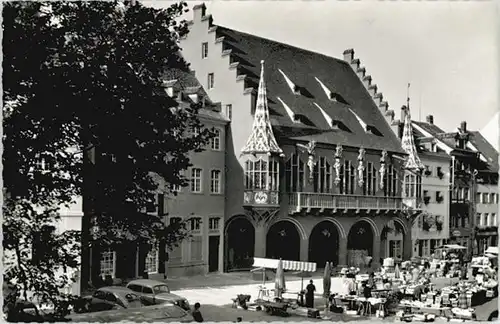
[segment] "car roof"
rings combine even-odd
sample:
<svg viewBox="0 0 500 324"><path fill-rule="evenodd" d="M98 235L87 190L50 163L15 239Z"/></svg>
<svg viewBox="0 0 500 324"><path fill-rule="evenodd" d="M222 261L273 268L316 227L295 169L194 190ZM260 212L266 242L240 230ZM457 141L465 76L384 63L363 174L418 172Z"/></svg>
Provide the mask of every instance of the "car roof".
<svg viewBox="0 0 500 324"><path fill-rule="evenodd" d="M100 290L112 292L116 292L116 293L120 292L127 293L134 293L133 291L128 288L120 286L107 286L97 289Z"/></svg>
<svg viewBox="0 0 500 324"><path fill-rule="evenodd" d="M130 281L127 285L127 286L133 284L147 286L151 286L164 285L168 286L165 282L157 281L158 280L144 279L138 279L136 280Z"/></svg>

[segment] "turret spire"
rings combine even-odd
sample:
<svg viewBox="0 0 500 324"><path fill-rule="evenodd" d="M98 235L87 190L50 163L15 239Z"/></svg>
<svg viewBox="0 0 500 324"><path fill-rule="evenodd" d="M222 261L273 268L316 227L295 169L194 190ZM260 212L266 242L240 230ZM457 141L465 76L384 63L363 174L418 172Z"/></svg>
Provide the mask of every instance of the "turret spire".
<svg viewBox="0 0 500 324"><path fill-rule="evenodd" d="M406 111L405 110L404 126L402 138L402 147L408 155L407 159L404 166L406 170L407 169L415 171L421 171L424 167L418 155L415 143L414 141L412 124L410 111L409 107L403 107Z"/></svg>
<svg viewBox="0 0 500 324"><path fill-rule="evenodd" d="M282 150L279 146L275 138L271 125L267 101L267 96L264 75L264 62L262 59L261 64L261 71L258 89L257 100L253 123L252 132L248 139L246 144L242 150L242 154L255 154L260 153L273 154L283 154Z"/></svg>

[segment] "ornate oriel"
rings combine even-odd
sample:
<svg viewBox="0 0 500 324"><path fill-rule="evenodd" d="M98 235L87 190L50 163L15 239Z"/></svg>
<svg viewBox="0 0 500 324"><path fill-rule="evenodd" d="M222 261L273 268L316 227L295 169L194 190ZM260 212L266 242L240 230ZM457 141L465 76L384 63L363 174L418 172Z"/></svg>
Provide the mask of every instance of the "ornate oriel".
<svg viewBox="0 0 500 324"><path fill-rule="evenodd" d="M358 173L358 184L361 188L363 186L364 182L364 172L365 168L364 164L365 154L365 150L364 148L360 148L359 150L358 161L358 165L357 169Z"/></svg>
<svg viewBox="0 0 500 324"><path fill-rule="evenodd" d="M380 163L380 171L379 169L380 177L380 188L383 189L384 189L384 178L386 173L386 169L387 157L388 155L386 150L383 150L381 154Z"/></svg>
<svg viewBox="0 0 500 324"><path fill-rule="evenodd" d="M335 164L334 162L335 175L334 184L337 185L340 183L340 173L341 165L340 161L342 157L343 149L341 145L337 145L336 147L335 156Z"/></svg>
<svg viewBox="0 0 500 324"><path fill-rule="evenodd" d="M313 175L315 164L316 166L315 155L316 141L311 141L306 145L300 144L296 144L297 146L298 147L306 151L308 155L308 159L307 164L309 171L309 181L312 182L313 180L314 175Z"/></svg>

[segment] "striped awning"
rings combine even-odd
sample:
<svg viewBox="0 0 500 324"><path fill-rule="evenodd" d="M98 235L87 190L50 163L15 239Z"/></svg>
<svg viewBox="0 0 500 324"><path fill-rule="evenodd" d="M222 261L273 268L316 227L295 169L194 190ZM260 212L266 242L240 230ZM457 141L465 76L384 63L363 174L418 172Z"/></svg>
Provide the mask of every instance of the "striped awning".
<svg viewBox="0 0 500 324"><path fill-rule="evenodd" d="M287 260L282 260L282 265L284 270L300 271L309 272L315 272L317 268L316 263L312 262L293 261ZM277 269L279 260L275 259L259 258L255 257L254 260L253 267L256 267L272 269Z"/></svg>

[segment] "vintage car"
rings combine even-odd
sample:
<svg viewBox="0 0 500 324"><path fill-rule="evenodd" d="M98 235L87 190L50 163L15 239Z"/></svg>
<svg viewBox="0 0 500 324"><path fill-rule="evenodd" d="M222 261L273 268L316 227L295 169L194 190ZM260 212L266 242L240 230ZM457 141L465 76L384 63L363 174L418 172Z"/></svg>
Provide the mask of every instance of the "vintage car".
<svg viewBox="0 0 500 324"><path fill-rule="evenodd" d="M125 321L130 322L167 322L188 323L194 321L191 314L177 306L170 303L166 303L162 304L135 308L125 308L114 310L105 311L81 314L71 314L68 319L74 322L98 322L105 323Z"/></svg>
<svg viewBox="0 0 500 324"><path fill-rule="evenodd" d="M125 308L137 308L143 306L138 295L128 288L116 286L109 286L107 287L102 287L95 291L92 295L81 298L75 305L74 309L76 313L96 312Z"/></svg>
<svg viewBox="0 0 500 324"><path fill-rule="evenodd" d="M131 281L127 284L127 288L131 290L135 293L140 296L141 300L144 305L152 305L166 303L170 303L178 306L187 311L190 311L190 307L189 303L186 298L171 293L168 285L163 282L154 280L146 279L140 279Z"/></svg>

